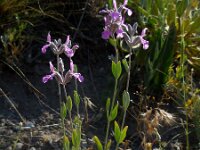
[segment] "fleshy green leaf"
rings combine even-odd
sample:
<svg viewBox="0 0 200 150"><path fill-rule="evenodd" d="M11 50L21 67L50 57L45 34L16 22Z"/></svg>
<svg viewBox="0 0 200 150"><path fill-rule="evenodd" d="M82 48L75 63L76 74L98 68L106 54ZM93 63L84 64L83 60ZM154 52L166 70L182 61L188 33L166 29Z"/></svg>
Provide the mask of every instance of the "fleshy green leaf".
<svg viewBox="0 0 200 150"><path fill-rule="evenodd" d="M116 64L113 60L112 63L112 72L116 80L117 79L120 77L122 70L121 66L121 62L119 60Z"/></svg>
<svg viewBox="0 0 200 150"><path fill-rule="evenodd" d="M79 148L80 147L81 139L81 132L80 128L76 128L78 129L73 129L72 136L72 143L75 148Z"/></svg>
<svg viewBox="0 0 200 150"><path fill-rule="evenodd" d="M129 67L126 59L124 59L123 58L122 63L126 71L127 73L129 69Z"/></svg>
<svg viewBox="0 0 200 150"><path fill-rule="evenodd" d="M124 140L125 139L128 128L128 126L124 127L124 128L121 132L119 143L122 143Z"/></svg>
<svg viewBox="0 0 200 150"><path fill-rule="evenodd" d="M114 108L115 109L111 110L110 117L109 116L109 121L113 121L116 117L118 112L118 103L117 103Z"/></svg>
<svg viewBox="0 0 200 150"><path fill-rule="evenodd" d="M121 142L120 141L120 136L121 132L118 124L115 120L114 125L114 136L117 143Z"/></svg>
<svg viewBox="0 0 200 150"><path fill-rule="evenodd" d="M105 150L110 150L111 145L112 141L110 139L106 145L106 146Z"/></svg>
<svg viewBox="0 0 200 150"><path fill-rule="evenodd" d="M97 136L95 136L94 135L93 140L95 143L97 147L97 150L103 150L103 148L102 144Z"/></svg>
<svg viewBox="0 0 200 150"><path fill-rule="evenodd" d="M79 106L80 102L80 98L78 93L75 89L74 94L74 102L76 106Z"/></svg>
<svg viewBox="0 0 200 150"><path fill-rule="evenodd" d="M71 112L72 108L72 101L71 96L68 96L67 99L66 106L67 110Z"/></svg>
<svg viewBox="0 0 200 150"><path fill-rule="evenodd" d="M65 103L62 103L62 105L60 111L60 115L63 120L66 116L67 114L67 109Z"/></svg>
<svg viewBox="0 0 200 150"><path fill-rule="evenodd" d="M177 4L177 13L179 17L181 17L187 7L189 3L189 0L178 0L176 6Z"/></svg>
<svg viewBox="0 0 200 150"><path fill-rule="evenodd" d="M127 110L128 107L130 103L130 97L129 93L125 90L124 89L123 96L123 101L122 101L124 109Z"/></svg>
<svg viewBox="0 0 200 150"><path fill-rule="evenodd" d="M110 44L114 47L118 46L117 45L117 40L115 39L110 38L109 41Z"/></svg>
<svg viewBox="0 0 200 150"><path fill-rule="evenodd" d="M63 143L64 150L70 150L70 142L67 136L64 136L63 141L64 145Z"/></svg>
<svg viewBox="0 0 200 150"><path fill-rule="evenodd" d="M76 138L77 136L76 129L73 129L72 136L72 143L75 148L77 144Z"/></svg>

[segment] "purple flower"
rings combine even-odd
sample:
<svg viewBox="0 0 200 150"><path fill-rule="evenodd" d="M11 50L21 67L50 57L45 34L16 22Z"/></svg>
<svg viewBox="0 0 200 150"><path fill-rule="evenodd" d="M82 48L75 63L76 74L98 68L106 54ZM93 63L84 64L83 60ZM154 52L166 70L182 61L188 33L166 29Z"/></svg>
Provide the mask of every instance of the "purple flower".
<svg viewBox="0 0 200 150"><path fill-rule="evenodd" d="M124 23L124 17L122 16L123 12L123 10L128 13L129 16L132 15L132 11L126 7L125 8L126 4L127 6L128 0L125 0L123 5L120 5L119 9L117 6L116 0L113 0L113 9L109 10L107 7L105 10L100 11L100 13L103 13L107 15L104 18L105 24L104 31L102 33L102 38L104 39L108 39L115 36L116 33L118 39L123 37L122 31L123 33L122 26Z"/></svg>
<svg viewBox="0 0 200 150"><path fill-rule="evenodd" d="M142 31L141 36L140 34L140 39L143 46L143 50L144 48L145 50L149 48L149 41L145 40L143 37L147 36L146 35L147 28L144 28Z"/></svg>
<svg viewBox="0 0 200 150"><path fill-rule="evenodd" d="M72 77L73 77L79 81L79 82L83 82L84 79L82 75L79 73L74 72L74 65L72 60L70 57L70 67L69 71L65 74L65 76L63 75L64 69L64 65L62 60L60 57L59 62L59 70L62 72L60 73L57 71L55 69L52 63L53 62L49 62L50 68L50 73L49 75L45 75L42 79L43 84L44 83L47 83L48 81L53 79L55 77L58 83L61 84L65 85L71 81Z"/></svg>
<svg viewBox="0 0 200 150"><path fill-rule="evenodd" d="M51 38L50 31L47 36L47 44L45 44L42 48L42 53L45 54L47 49L47 48L51 47L50 48L53 52L54 54L59 55L63 53L65 46L64 48L64 44L62 44L61 39L56 40L52 41Z"/></svg>
<svg viewBox="0 0 200 150"><path fill-rule="evenodd" d="M74 65L72 60L70 58L70 75L74 77L76 80L77 78L79 82L83 82L84 81L84 77L79 73L74 73Z"/></svg>
<svg viewBox="0 0 200 150"><path fill-rule="evenodd" d="M49 44L45 44L42 48L42 52L43 54L46 53L46 49L49 47L50 47L51 42L51 38L50 31L47 36L47 43Z"/></svg>
<svg viewBox="0 0 200 150"><path fill-rule="evenodd" d="M148 41L142 38L145 36L146 36L146 32L147 28L143 29L142 33L140 34L142 35L135 35L137 32L137 28L138 24L136 22L132 27L129 23L128 25L124 25L122 26L124 30L123 35L125 41L130 48L136 48L140 46L141 44L143 45L143 49L146 49L144 50L148 49L149 45L149 41Z"/></svg>
<svg viewBox="0 0 200 150"><path fill-rule="evenodd" d="M76 44L73 46L72 46L70 38L70 36L68 35L66 40L65 45L64 43L65 48L64 52L67 56L68 57L70 58L74 56L75 51L80 47Z"/></svg>
<svg viewBox="0 0 200 150"><path fill-rule="evenodd" d="M55 70L53 65L52 62L49 62L50 68L50 73L52 74L48 75L45 75L42 79L43 83L45 83L49 81L47 80L52 80L55 75Z"/></svg>

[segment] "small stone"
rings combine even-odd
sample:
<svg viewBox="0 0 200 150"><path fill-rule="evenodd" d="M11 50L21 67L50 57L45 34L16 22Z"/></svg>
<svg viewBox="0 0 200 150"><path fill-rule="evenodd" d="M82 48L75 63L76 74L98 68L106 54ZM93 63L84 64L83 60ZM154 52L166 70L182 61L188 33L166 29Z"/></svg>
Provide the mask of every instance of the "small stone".
<svg viewBox="0 0 200 150"><path fill-rule="evenodd" d="M23 143L17 143L16 146L16 150L22 150L23 146Z"/></svg>
<svg viewBox="0 0 200 150"><path fill-rule="evenodd" d="M36 148L34 147L32 147L28 150L36 150Z"/></svg>
<svg viewBox="0 0 200 150"><path fill-rule="evenodd" d="M12 150L12 146L10 146L5 150Z"/></svg>

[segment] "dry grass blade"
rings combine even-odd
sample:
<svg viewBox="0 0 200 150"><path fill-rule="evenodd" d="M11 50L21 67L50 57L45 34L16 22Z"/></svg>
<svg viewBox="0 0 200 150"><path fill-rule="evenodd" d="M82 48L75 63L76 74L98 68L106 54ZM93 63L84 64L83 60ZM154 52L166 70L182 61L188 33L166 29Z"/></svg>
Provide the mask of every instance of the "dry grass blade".
<svg viewBox="0 0 200 150"><path fill-rule="evenodd" d="M24 118L17 109L11 99L6 95L4 91L0 88L0 91L6 99L15 110L19 116L20 118L23 122L23 123L27 123L26 122Z"/></svg>

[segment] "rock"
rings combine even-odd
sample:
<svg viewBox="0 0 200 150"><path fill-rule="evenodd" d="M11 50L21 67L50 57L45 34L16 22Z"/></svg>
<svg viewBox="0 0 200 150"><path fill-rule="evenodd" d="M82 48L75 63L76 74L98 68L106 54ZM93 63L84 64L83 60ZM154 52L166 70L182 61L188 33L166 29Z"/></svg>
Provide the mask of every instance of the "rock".
<svg viewBox="0 0 200 150"><path fill-rule="evenodd" d="M16 146L16 150L22 150L24 144L22 143L17 143Z"/></svg>
<svg viewBox="0 0 200 150"><path fill-rule="evenodd" d="M36 150L36 148L34 147L32 147L28 150Z"/></svg>
<svg viewBox="0 0 200 150"><path fill-rule="evenodd" d="M10 146L5 150L12 150L12 146Z"/></svg>

